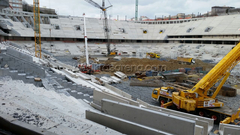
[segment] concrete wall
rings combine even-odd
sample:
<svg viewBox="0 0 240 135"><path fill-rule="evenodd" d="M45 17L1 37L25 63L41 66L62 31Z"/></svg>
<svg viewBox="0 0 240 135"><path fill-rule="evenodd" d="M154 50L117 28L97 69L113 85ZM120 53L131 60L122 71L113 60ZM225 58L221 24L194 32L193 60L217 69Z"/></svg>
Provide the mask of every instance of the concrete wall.
<svg viewBox="0 0 240 135"><path fill-rule="evenodd" d="M105 84L105 88L106 87L119 94L123 96L124 97L131 99L132 99L132 95L129 94L119 89L108 84Z"/></svg>
<svg viewBox="0 0 240 135"><path fill-rule="evenodd" d="M102 113L92 112L88 110L86 110L86 119L90 120L95 122L113 129L120 132L124 134L133 135L170 135L169 133L161 131L151 128L135 123L128 121L115 117L108 115Z"/></svg>
<svg viewBox="0 0 240 135"><path fill-rule="evenodd" d="M129 105L105 99L103 99L102 102L102 112L122 119L143 125L159 130L174 134L185 135L193 135L195 132L195 121L182 118L167 114L161 113L160 113L146 109Z"/></svg>
<svg viewBox="0 0 240 135"><path fill-rule="evenodd" d="M239 125L235 125L225 124L220 123L219 127L219 131L220 135L240 135L240 126Z"/></svg>
<svg viewBox="0 0 240 135"><path fill-rule="evenodd" d="M214 124L214 121L211 119L207 118L194 115L190 114L177 111L169 109L159 107L150 105L149 104L145 107L142 107L148 109L149 109L160 112L167 114L168 114L184 118L196 121L196 125L198 125L204 127L204 134L208 134L213 128Z"/></svg>
<svg viewBox="0 0 240 135"><path fill-rule="evenodd" d="M108 92L94 90L93 95L93 103L97 104L97 105L101 106L101 103L102 99L107 99L119 102L128 104L136 106L139 106L139 103L133 100L123 97L108 93Z"/></svg>
<svg viewBox="0 0 240 135"><path fill-rule="evenodd" d="M109 99L115 101L124 103L129 104L129 102L128 101L116 96L113 96L108 93L105 93L100 91L94 90L93 95L93 103L97 104L97 105L101 106L102 99Z"/></svg>

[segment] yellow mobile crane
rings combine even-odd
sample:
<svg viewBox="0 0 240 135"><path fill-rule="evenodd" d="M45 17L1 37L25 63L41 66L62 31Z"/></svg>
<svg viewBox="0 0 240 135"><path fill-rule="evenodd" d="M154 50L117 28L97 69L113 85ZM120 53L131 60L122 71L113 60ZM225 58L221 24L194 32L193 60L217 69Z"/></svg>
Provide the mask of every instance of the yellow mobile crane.
<svg viewBox="0 0 240 135"><path fill-rule="evenodd" d="M33 4L34 20L34 27L35 43L35 57L41 58L41 39L40 24L40 13L39 0L33 0Z"/></svg>
<svg viewBox="0 0 240 135"><path fill-rule="evenodd" d="M193 112L202 116L210 117L215 120L215 124L221 121L223 123L229 123L234 122L235 119L239 119L240 109L236 110L232 110L232 109L224 105L224 103L220 102L216 98L217 95L230 74L230 72L240 61L240 43L237 44L214 68L207 74L190 90L178 91L170 87L157 88L153 90L152 97L153 99L166 104L162 104L163 107L171 107L175 108L189 112ZM213 94L209 94L209 89L218 82L220 82L216 90Z"/></svg>

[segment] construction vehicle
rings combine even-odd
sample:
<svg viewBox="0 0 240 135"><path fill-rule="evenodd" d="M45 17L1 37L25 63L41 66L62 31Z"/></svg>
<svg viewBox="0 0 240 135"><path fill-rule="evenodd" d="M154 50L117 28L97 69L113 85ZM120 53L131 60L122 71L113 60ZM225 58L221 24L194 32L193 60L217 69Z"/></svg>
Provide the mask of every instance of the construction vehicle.
<svg viewBox="0 0 240 135"><path fill-rule="evenodd" d="M160 55L156 53L146 53L146 56L150 56L152 58L160 58Z"/></svg>
<svg viewBox="0 0 240 135"><path fill-rule="evenodd" d="M91 75L94 74L94 70L92 69L92 65L80 64L82 65L78 65L79 70L83 73Z"/></svg>
<svg viewBox="0 0 240 135"><path fill-rule="evenodd" d="M159 102L161 106L166 103L172 101L171 96L172 98L172 93L178 91L172 87L162 87L160 88L155 88L153 91L152 95L152 99L157 101Z"/></svg>
<svg viewBox="0 0 240 135"><path fill-rule="evenodd" d="M179 64L185 63L186 64L195 64L195 60L193 58L189 58L177 57L177 62L178 60Z"/></svg>
<svg viewBox="0 0 240 135"><path fill-rule="evenodd" d="M152 95L153 99L166 104L162 104L163 107L168 108L166 107L182 110L188 112L197 114L203 116L209 117L215 120L215 124L220 122L226 124L235 122L233 120L239 119L240 109L236 110L232 110L232 109L224 105L224 103L219 101L216 98L223 85L229 76L231 71L240 61L240 42L238 45L233 48L218 64L195 85L192 89L176 91L170 87L167 87L167 89L164 87L158 89L154 89ZM220 82L214 93L208 91L218 82Z"/></svg>
<svg viewBox="0 0 240 135"><path fill-rule="evenodd" d="M117 55L118 52L117 51L115 46L114 49L111 50L109 55Z"/></svg>

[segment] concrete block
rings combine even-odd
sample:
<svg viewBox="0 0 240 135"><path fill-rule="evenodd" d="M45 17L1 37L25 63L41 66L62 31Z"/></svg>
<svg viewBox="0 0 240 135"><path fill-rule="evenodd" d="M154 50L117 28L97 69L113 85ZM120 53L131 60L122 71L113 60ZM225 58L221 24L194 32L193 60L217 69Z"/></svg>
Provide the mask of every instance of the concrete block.
<svg viewBox="0 0 240 135"><path fill-rule="evenodd" d="M106 93L113 96L116 96L123 99L128 101L130 105L139 106L139 102L135 101L125 97L118 96L114 94L113 94L103 91L103 93Z"/></svg>
<svg viewBox="0 0 240 135"><path fill-rule="evenodd" d="M204 117L194 115L190 114L177 111L173 110L160 107L154 106L148 104L147 107L142 107L145 108L150 109L155 111L162 112L164 113L173 115L188 119L196 121L199 125L199 126L203 126L205 131L204 132L205 134L207 129L208 133L213 129L214 124L214 120L212 119L211 119ZM206 128L206 123L208 123L208 128Z"/></svg>
<svg viewBox="0 0 240 135"><path fill-rule="evenodd" d="M128 94L129 93L124 92L121 90L108 84L105 84L105 87L110 89L115 92L123 96L124 97L131 99L132 99L132 95Z"/></svg>
<svg viewBox="0 0 240 135"><path fill-rule="evenodd" d="M101 106L98 105L92 102L93 103L90 103L91 106L96 109L100 111L101 111Z"/></svg>
<svg viewBox="0 0 240 135"><path fill-rule="evenodd" d="M223 135L240 135L240 127L232 128L234 127L225 127L223 131Z"/></svg>
<svg viewBox="0 0 240 135"><path fill-rule="evenodd" d="M239 125L235 125L225 124L220 123L219 127L219 131L220 135L240 135L240 126Z"/></svg>
<svg viewBox="0 0 240 135"><path fill-rule="evenodd" d="M201 126L196 125L195 127L195 131L194 135L206 135L208 134L204 134L204 128Z"/></svg>
<svg viewBox="0 0 240 135"><path fill-rule="evenodd" d="M116 96L111 95L107 93L104 93L100 91L94 90L93 93L93 102L98 105L102 105L101 104L102 99L107 99L119 102L128 104L129 102L128 101L123 99Z"/></svg>
<svg viewBox="0 0 240 135"><path fill-rule="evenodd" d="M195 131L195 121L178 117L171 115L158 112L147 109L145 109L138 107L126 104L113 101L105 99L103 99L102 102L101 108L104 113L130 121L156 129L170 133L174 134L185 135L193 135Z"/></svg>
<svg viewBox="0 0 240 135"><path fill-rule="evenodd" d="M120 132L124 134L135 135L170 135L169 133L161 131L148 127L135 123L121 119L108 115L96 112L91 112L93 111L86 110L86 119L93 121L100 124L108 127L115 130Z"/></svg>

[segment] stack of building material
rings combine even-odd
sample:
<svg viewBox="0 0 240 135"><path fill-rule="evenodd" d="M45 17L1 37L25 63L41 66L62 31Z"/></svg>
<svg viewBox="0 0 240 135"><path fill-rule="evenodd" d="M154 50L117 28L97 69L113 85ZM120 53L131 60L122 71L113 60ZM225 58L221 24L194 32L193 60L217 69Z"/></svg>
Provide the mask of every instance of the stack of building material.
<svg viewBox="0 0 240 135"><path fill-rule="evenodd" d="M128 76L123 73L119 71L115 72L114 74L121 79L123 79L128 78L126 77Z"/></svg>
<svg viewBox="0 0 240 135"><path fill-rule="evenodd" d="M114 82L114 80L108 77L104 76L99 79L105 83L110 84Z"/></svg>
<svg viewBox="0 0 240 135"><path fill-rule="evenodd" d="M113 79L114 83L121 83L121 79L118 78L114 76L111 76L111 79Z"/></svg>

